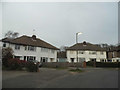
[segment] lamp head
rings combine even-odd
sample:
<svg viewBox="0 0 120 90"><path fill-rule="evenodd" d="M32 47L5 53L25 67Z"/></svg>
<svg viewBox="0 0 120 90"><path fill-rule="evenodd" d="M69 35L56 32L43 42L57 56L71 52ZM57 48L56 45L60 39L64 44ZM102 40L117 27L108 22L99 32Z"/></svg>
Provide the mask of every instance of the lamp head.
<svg viewBox="0 0 120 90"><path fill-rule="evenodd" d="M79 32L76 34L79 35L83 33Z"/></svg>

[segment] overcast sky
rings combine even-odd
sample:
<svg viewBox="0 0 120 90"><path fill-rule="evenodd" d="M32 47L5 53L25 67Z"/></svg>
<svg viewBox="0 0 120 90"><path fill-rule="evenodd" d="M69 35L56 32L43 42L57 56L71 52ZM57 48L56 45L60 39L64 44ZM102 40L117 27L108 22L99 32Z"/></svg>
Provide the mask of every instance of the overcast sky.
<svg viewBox="0 0 120 90"><path fill-rule="evenodd" d="M67 2L56 3L54 2L48 3L50 2L45 3L41 2L37 3L28 3L23 2L19 3L11 2L13 3L3 3L2 9L2 13L3 17L2 22L3 29L2 30L2 37L4 37L4 34L9 30L15 31L20 33L20 37L22 35L26 35L30 36L35 33L37 37L48 42L53 45L57 47L59 47L63 45L71 46L71 45L75 44L75 36L77 32L82 32L83 34L79 36L79 42L87 41L88 42L95 44L104 43L113 44L117 44L118 42L118 9L117 2L102 2L104 3L97 2L99 3L91 2L84 2L86 3L81 2L77 3ZM35 32L33 32L33 29L35 29Z"/></svg>

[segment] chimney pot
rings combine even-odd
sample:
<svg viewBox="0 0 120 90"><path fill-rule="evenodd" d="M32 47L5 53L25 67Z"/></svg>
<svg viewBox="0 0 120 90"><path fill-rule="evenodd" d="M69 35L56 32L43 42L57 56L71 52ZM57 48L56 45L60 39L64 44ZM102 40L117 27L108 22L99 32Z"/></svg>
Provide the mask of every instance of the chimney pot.
<svg viewBox="0 0 120 90"><path fill-rule="evenodd" d="M32 37L35 41L36 38L36 35L32 35Z"/></svg>

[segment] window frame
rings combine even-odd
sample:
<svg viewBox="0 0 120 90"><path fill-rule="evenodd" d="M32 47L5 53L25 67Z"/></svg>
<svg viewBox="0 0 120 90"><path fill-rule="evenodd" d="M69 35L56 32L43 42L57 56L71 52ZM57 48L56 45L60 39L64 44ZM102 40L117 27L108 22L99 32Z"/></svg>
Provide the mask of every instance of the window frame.
<svg viewBox="0 0 120 90"><path fill-rule="evenodd" d="M15 50L20 50L20 45L16 44L15 45Z"/></svg>

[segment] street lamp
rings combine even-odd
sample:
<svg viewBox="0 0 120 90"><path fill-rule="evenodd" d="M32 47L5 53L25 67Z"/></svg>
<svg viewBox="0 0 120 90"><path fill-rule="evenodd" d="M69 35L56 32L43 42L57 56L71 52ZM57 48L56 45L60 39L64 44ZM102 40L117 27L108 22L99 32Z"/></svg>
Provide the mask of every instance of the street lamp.
<svg viewBox="0 0 120 90"><path fill-rule="evenodd" d="M82 34L83 33L79 32L77 33L76 34L76 45L78 42L78 35Z"/></svg>
<svg viewBox="0 0 120 90"><path fill-rule="evenodd" d="M77 32L76 35L76 46L78 42L78 35L79 35L83 34L81 32ZM78 64L78 50L76 50L76 56L77 64ZM78 65L77 65L77 69L78 69Z"/></svg>

